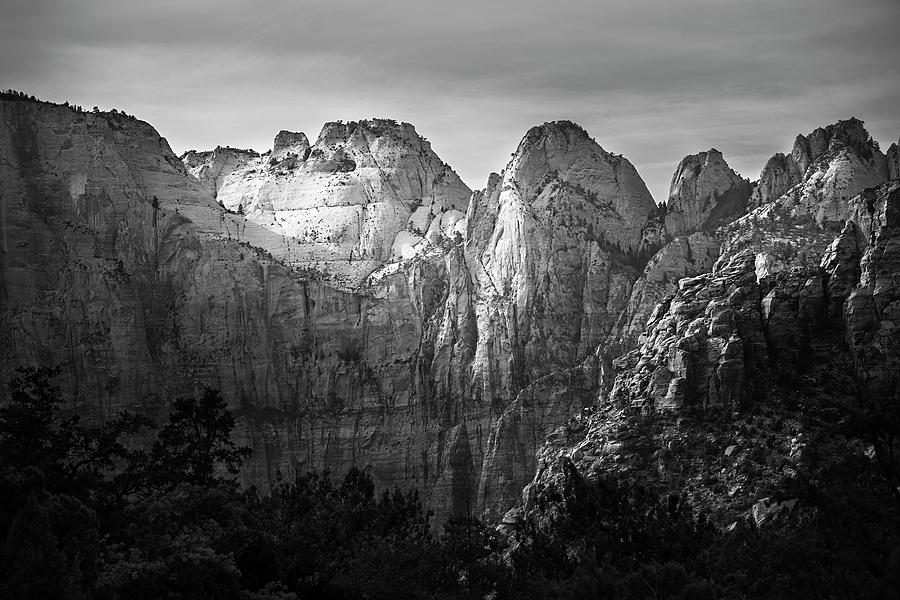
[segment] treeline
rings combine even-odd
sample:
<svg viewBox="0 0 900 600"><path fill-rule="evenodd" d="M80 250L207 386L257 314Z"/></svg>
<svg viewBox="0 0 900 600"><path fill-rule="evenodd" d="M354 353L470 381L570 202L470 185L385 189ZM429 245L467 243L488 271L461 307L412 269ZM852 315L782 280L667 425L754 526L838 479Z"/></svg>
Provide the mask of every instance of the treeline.
<svg viewBox="0 0 900 600"><path fill-rule="evenodd" d="M32 94L12 89L0 90L0 100L12 100L30 102L70 108L76 112L81 113L86 112L83 107L79 105L71 104L67 101L59 103L49 101L38 98ZM134 116L114 108L108 111L108 114L119 115L130 118L135 118ZM92 113L99 114L103 112L95 105L91 110Z"/></svg>
<svg viewBox="0 0 900 600"><path fill-rule="evenodd" d="M218 392L208 390L198 399L177 399L167 422L157 429L143 417L125 414L99 427L89 427L64 412L65 401L53 383L56 370L24 369L9 384L9 401L0 410L0 584L4 598L143 599L171 598L272 599L312 598L357 599L551 598L568 599L855 598L894 597L896 568L900 568L898 514L888 485L850 455L821 461L821 470L795 481L787 492L804 506L763 529L743 524L725 531L688 505L661 496L640 482L611 474L589 481L571 467L561 488L541 490L542 517L508 524L505 534L472 519L435 525L415 492L398 490L376 495L371 477L356 468L337 480L324 473L310 473L278 484L268 493L242 488L233 480L249 449L236 446L230 436L235 423ZM126 440L145 440L138 450Z"/></svg>

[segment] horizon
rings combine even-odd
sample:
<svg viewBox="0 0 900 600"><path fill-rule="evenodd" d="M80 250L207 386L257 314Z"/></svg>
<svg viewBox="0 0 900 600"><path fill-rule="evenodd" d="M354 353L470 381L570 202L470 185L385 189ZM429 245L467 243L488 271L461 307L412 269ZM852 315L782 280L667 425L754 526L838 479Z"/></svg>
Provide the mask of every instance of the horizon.
<svg viewBox="0 0 900 600"><path fill-rule="evenodd" d="M483 6L468 0L447 8L407 0L379 6L359 0L338 2L272 3L260 8L206 0L185 5L170 1L134 6L111 2L12 1L0 30L0 87L19 89L50 101L123 110L153 125L177 154L226 146L267 151L278 130L301 131L311 138L328 122L384 117L411 123L472 190L483 188L490 173L502 171L526 130L547 121L570 120L584 128L606 151L623 155L635 166L657 203L666 201L673 172L683 156L717 148L733 170L753 182L771 155L790 151L796 136L853 116L862 120L883 151L900 137L900 113L894 108L900 92L900 43L892 28L900 17L900 3L883 0L801 0L788 6L774 0L740 4L695 0L677 4L644 0L634 10L610 3L570 2L559 5L503 0Z"/></svg>

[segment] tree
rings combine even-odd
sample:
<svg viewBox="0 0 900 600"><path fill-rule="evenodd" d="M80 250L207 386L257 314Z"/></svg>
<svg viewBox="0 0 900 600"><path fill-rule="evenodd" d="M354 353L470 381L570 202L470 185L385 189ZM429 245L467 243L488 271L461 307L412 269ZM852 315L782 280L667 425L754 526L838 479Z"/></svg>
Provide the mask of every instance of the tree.
<svg viewBox="0 0 900 600"><path fill-rule="evenodd" d="M238 447L230 437L235 424L234 419L218 391L207 388L199 400L179 398L174 401L169 421L159 432L150 453L150 483L170 488L182 482L200 485L211 485L222 478L216 476L217 465L221 465L229 475L236 475L242 462L253 451L248 447Z"/></svg>

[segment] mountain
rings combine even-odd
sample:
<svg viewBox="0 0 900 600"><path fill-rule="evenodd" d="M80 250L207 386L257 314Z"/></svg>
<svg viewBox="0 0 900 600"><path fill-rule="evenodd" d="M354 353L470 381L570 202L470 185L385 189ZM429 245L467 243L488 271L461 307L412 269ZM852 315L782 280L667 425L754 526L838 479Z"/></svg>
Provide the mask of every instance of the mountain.
<svg viewBox="0 0 900 600"><path fill-rule="evenodd" d="M749 181L742 178L727 165L721 152L715 149L687 156L680 162L674 174L666 206L665 224L667 233L674 238L687 232L712 228L746 212L748 200L752 189Z"/></svg>
<svg viewBox="0 0 900 600"><path fill-rule="evenodd" d="M798 137L791 155L778 154L767 163L752 195L758 207L709 233L717 256L709 271L682 277L654 308L634 349L613 359L614 382L591 409L558 428L538 452L536 476L523 492L519 504L504 517L505 528L519 522L548 523L570 509L562 499L577 479L595 481L608 473L661 494L711 513L720 527L747 521L755 528L793 510L813 510L807 493L796 482L808 480L821 487L831 486L846 461L873 462L872 448L859 440L852 424L897 402L900 385L900 335L894 318L900 297L897 275L900 264L900 183L885 166L885 159L858 120L852 118ZM700 242L696 234L668 244L648 264L644 279L664 261L676 263ZM866 425L866 433L890 426L885 415L881 425ZM844 483L850 485L855 472L848 470Z"/></svg>
<svg viewBox="0 0 900 600"><path fill-rule="evenodd" d="M336 286L352 292L364 284L364 280L383 264L408 258L441 238L454 236L464 231L464 217L471 192L454 171L438 157L411 124L382 119L366 121L326 123L313 146L303 133L279 132L270 151L234 166L229 154L216 161L212 172L227 173L218 183L217 200L228 210L236 211L288 241L292 249L285 262L296 269L314 269Z"/></svg>
<svg viewBox="0 0 900 600"><path fill-rule="evenodd" d="M419 486L436 509L450 513L470 510L476 496L485 444L500 412L524 386L559 365L570 366L591 352L590 328L604 324L609 281L626 287L637 271L611 254L632 252L636 234L621 236L622 223L635 231L653 203L630 163L606 153L573 125L547 127L546 140L530 133L510 167L504 184L479 195L468 215L479 215L471 229L462 211L468 207L470 192L409 125L385 121L327 125L305 157L305 136L280 133L272 152L259 156L226 148L184 155L184 165L150 125L121 113L86 113L46 103L2 100L4 211L3 295L4 379L20 364L60 364L64 369L63 388L77 399L73 408L97 422L125 408L162 418L171 399L207 385L218 388L239 416L239 435L256 450L243 471L244 480L262 485L303 470L370 465L378 486ZM545 258L518 264L498 250L505 236L484 207L521 211L547 199L582 205L585 221L569 239L595 254L587 263L564 245L534 246ZM554 322L542 321L543 307L571 289L584 298L559 317L566 330L548 340L530 332L532 325L550 330ZM309 214L342 230L321 243L283 224ZM567 183L579 169L604 168L604 175L580 190ZM548 286L547 260L570 269L564 290ZM567 165L566 146L541 149L544 143L561 144L570 135L585 155ZM362 265L354 280L334 276L343 260ZM508 198L503 189L521 183L532 187L522 197ZM366 212L361 225L346 227L345 214ZM547 347L559 354L554 364L543 359ZM558 222L568 218L562 211L544 208ZM470 230L486 232L486 237L464 241ZM492 276L501 288L479 289ZM629 213L633 196L639 212ZM593 226L590 240L579 238ZM533 166L539 156L550 163Z"/></svg>
<svg viewBox="0 0 900 600"><path fill-rule="evenodd" d="M215 197L223 185L227 176L236 170L239 169L258 157L257 153L253 151L220 146L211 151L198 152L193 150L184 153L180 158L192 175Z"/></svg>
<svg viewBox="0 0 900 600"><path fill-rule="evenodd" d="M0 101L0 179L4 183L0 216L0 336L4 339L0 375L6 380L19 365L62 365L61 385L74 402L69 408L98 423L126 408L163 420L173 399L209 386L219 389L238 419L237 440L255 449L240 477L263 488L304 471L366 467L379 489L416 487L438 515L503 514L520 500L523 487L535 490L551 480L550 457L572 455L571 423L577 414L586 432L617 427L624 413L739 409L770 393L769 383L827 363L822 354L847 357L872 380L894 383L892 214L895 189L884 183L898 172L896 144L884 155L855 118L798 137L792 152L771 158L755 186L733 171L716 149L685 157L678 165L667 202L657 206L631 162L604 149L580 127L568 121L548 122L527 131L502 173L490 175L483 190L471 191L410 124L383 119L327 123L312 145L304 133L281 131L265 153L223 147L185 153L179 161L153 126L119 112L86 112L9 96ZM852 346L817 346L813 335L841 321Z"/></svg>

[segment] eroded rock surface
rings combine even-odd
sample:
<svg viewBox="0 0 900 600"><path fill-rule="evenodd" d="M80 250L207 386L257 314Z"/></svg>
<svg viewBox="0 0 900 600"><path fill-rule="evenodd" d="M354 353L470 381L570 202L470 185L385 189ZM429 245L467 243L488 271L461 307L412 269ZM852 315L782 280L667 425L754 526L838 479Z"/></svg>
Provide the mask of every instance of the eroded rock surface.
<svg viewBox="0 0 900 600"><path fill-rule="evenodd" d="M197 174L193 176L150 125L118 113L87 114L43 103L5 100L2 104L2 240L3 378L20 364L61 364L66 374L62 386L77 398L75 409L98 421L126 407L162 419L172 398L209 386L219 388L239 417L238 437L256 450L241 474L246 481L263 485L299 471L369 466L378 486L418 487L440 514L464 514L513 493L486 486L480 495L482 465L510 452L526 453L579 403L536 381L588 358L626 301L637 271L641 228L654 204L632 165L606 152L572 124L548 124L529 133L502 177L492 177L486 190L475 194L470 208L468 190L410 126L383 121L327 125L307 155L303 136L280 133L273 151L221 175L244 159L225 149L185 157ZM533 445L491 434L495 423L517 398L528 399L543 415L527 426ZM356 279L337 282L328 273L328 261L365 262ZM345 221L347 209L372 218ZM332 240L314 241L333 225ZM525 482L529 475L520 467L514 479ZM332 254L320 261L320 246Z"/></svg>
<svg viewBox="0 0 900 600"><path fill-rule="evenodd" d="M312 147L304 134L282 131L275 138L273 150L232 171L221 184L218 199L229 210L241 212L251 221L286 239L293 251L284 261L295 269L309 269L325 276L334 286L350 291L360 288L371 272L386 264L409 258L446 238L454 238L465 230L464 217L471 192L454 171L438 157L411 124L382 119L368 121L327 123Z"/></svg>
<svg viewBox="0 0 900 600"><path fill-rule="evenodd" d="M713 149L685 157L679 164L674 174L666 207L665 228L670 237L674 237L704 229L711 229L718 225L746 212L748 199L751 193L750 182L742 178L729 167L718 150Z"/></svg>
<svg viewBox="0 0 900 600"><path fill-rule="evenodd" d="M569 421L611 391L624 407L677 409L741 406L760 393L782 365L800 365L809 355L810 332L831 315L848 315L847 335L861 374L885 390L896 383L895 188L857 195L894 171L858 124L849 120L798 139L794 154L769 161L746 215L747 185L714 150L682 160L666 210L657 207L635 169L625 158L605 151L579 127L569 122L546 123L527 132L503 173L491 175L484 190L471 192L410 125L383 120L327 124L314 145L303 134L281 131L263 156L225 148L177 159L153 127L118 113L83 113L43 103L10 100L0 103L0 180L3 184L0 218L0 335L4 341L0 373L5 380L19 364L62 365L76 409L98 422L126 407L162 419L173 397L192 394L205 385L219 388L239 417L238 438L255 449L241 476L260 486L305 470L369 466L378 487L417 487L439 515L503 512L534 474L547 435L560 444L581 435Z"/></svg>
<svg viewBox="0 0 900 600"><path fill-rule="evenodd" d="M258 154L252 150L246 150L220 146L210 151L196 151L192 150L184 153L180 158L192 175L215 197L225 182L226 177L234 171L243 167L253 160L258 158Z"/></svg>

